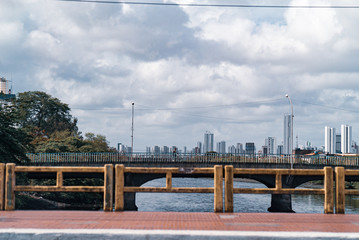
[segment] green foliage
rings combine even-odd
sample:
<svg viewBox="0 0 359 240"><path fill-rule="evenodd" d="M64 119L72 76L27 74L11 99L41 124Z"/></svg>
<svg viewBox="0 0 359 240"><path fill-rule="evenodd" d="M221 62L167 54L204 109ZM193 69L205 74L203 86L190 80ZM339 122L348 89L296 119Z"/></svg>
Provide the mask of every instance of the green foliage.
<svg viewBox="0 0 359 240"><path fill-rule="evenodd" d="M25 129L36 137L39 136L48 137L55 132L67 130L71 132L77 132L77 119L72 117L70 113L70 109L67 104L62 103L59 99L53 97L43 92L36 91L34 92L29 92L19 93L17 98L13 100L11 108L13 112L17 122L21 128Z"/></svg>
<svg viewBox="0 0 359 240"><path fill-rule="evenodd" d="M32 149L29 145L30 137L23 131L15 127L15 123L11 117L11 113L4 110L0 107L0 162L5 162L23 163L27 162L26 152Z"/></svg>
<svg viewBox="0 0 359 240"><path fill-rule="evenodd" d="M52 134L49 138L39 138L35 144L34 142L35 148L35 153L45 153L68 152L104 152L115 151L115 149L110 148L107 141L105 136L100 135L96 135L92 133L86 133L86 139L84 139L80 136L72 133L66 130L67 131L56 132Z"/></svg>

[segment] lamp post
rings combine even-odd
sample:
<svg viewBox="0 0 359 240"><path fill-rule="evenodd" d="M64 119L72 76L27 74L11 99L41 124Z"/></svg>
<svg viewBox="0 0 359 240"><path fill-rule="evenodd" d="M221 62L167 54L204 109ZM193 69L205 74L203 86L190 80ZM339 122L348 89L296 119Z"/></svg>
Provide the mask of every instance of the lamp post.
<svg viewBox="0 0 359 240"><path fill-rule="evenodd" d="M293 105L291 99L288 94L285 94L286 98L288 98L291 108L291 139L290 143L291 159L290 165L291 163L291 169L293 169L293 117L294 119L293 110Z"/></svg>
<svg viewBox="0 0 359 240"><path fill-rule="evenodd" d="M134 125L134 102L132 102L132 120L131 135L131 160L133 160L133 154L134 150L133 147L134 147L133 143L133 139Z"/></svg>

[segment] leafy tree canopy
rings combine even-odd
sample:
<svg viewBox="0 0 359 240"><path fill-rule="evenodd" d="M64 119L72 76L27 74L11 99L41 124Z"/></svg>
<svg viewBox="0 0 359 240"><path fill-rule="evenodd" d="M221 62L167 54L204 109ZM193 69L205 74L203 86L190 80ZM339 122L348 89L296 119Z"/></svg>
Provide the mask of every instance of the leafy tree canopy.
<svg viewBox="0 0 359 240"><path fill-rule="evenodd" d="M77 133L78 130L77 125L77 119L72 117L69 106L63 103L58 99L51 96L44 92L36 91L30 91L28 92L19 93L17 98L12 103L11 110L13 113L19 126L32 134L36 137L41 136L48 137L52 135L53 133L66 130Z"/></svg>
<svg viewBox="0 0 359 240"><path fill-rule="evenodd" d="M22 163L27 162L26 152L31 151L32 149L29 144L31 138L23 131L15 127L15 123L11 117L11 114L7 112L0 106L0 162L6 163L7 162Z"/></svg>
<svg viewBox="0 0 359 240"><path fill-rule="evenodd" d="M116 150L110 147L109 146L105 136L100 135L96 135L92 133L85 133L86 139L84 139L80 136L75 136L67 130L59 132L56 132L48 138L39 138L35 146L36 147L35 152L49 153L62 152L106 152L113 151Z"/></svg>

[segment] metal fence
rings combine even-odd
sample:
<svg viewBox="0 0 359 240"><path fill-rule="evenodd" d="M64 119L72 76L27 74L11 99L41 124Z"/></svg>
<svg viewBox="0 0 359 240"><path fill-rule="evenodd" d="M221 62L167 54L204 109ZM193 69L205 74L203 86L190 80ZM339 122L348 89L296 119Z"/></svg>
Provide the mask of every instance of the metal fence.
<svg viewBox="0 0 359 240"><path fill-rule="evenodd" d="M129 154L114 152L107 152L105 153L36 153L38 154L28 153L27 156L30 160L30 164L38 165L45 164L84 164L129 163L182 163L180 162L189 163L250 163L287 164L316 165L341 166L359 166L359 156L348 156L306 155L269 155L265 156L240 154L219 154L215 153L201 154L155 154L137 153Z"/></svg>

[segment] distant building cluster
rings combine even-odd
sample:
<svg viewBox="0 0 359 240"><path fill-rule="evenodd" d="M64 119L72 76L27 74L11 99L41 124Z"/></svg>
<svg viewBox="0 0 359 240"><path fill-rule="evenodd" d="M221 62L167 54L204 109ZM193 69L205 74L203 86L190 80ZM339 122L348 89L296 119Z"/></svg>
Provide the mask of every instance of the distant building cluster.
<svg viewBox="0 0 359 240"><path fill-rule="evenodd" d="M239 155L237 154L253 155L257 154L261 156L274 155L284 155L301 152L305 153L317 151L329 154L346 154L359 153L359 147L356 142L352 141L352 127L347 125L341 125L341 134L336 134L336 129L326 126L325 129L325 145L319 149L311 144L308 140L305 145L298 147L298 140L295 149L292 147L293 138L291 128L292 120L291 115L285 115L284 118L283 140L282 144L277 144L277 139L274 137L268 137L264 139L264 145L257 150L254 142L238 143L234 145L229 145L227 148L226 141L222 140L215 143L214 138L214 134L208 131L204 133L203 141L198 141L196 146L191 149L187 149L187 147L180 149L175 146L169 147L165 146L161 147L157 146L151 147L146 147L146 153L154 155L165 154L169 154L174 152L188 154L204 154L209 153L228 154ZM131 152L130 148L124 146L118 151L125 152Z"/></svg>
<svg viewBox="0 0 359 240"><path fill-rule="evenodd" d="M341 125L341 131L338 135L336 132L336 129L328 126L325 127L325 142L324 149L325 153L332 154L355 154L359 152L358 149L359 151L357 144L352 139L352 127L348 125Z"/></svg>
<svg viewBox="0 0 359 240"><path fill-rule="evenodd" d="M214 134L209 131L204 132L203 142L199 140L194 148L187 149L186 146L180 149L176 146L169 147L167 146L162 146L146 147L146 153L148 154L155 155L177 153L182 154L205 154L209 153L228 154L238 155L238 154L266 156L271 155L305 154L313 152L329 154L359 154L359 147L356 142L352 140L352 127L348 125L341 125L341 130L339 134L337 134L336 129L328 126L325 127L325 137L324 145L319 148L313 146L308 140L304 146L298 146L298 135L296 138L296 147L293 146L293 119L292 115L284 114L283 141L281 144L277 144L277 139L270 136L264 139L264 145L257 150L254 142L247 142L243 144L238 142L234 145L230 145L227 147L226 141L222 140L215 143L214 138ZM132 151L131 147L129 147L119 144L118 151L124 153L131 153Z"/></svg>

